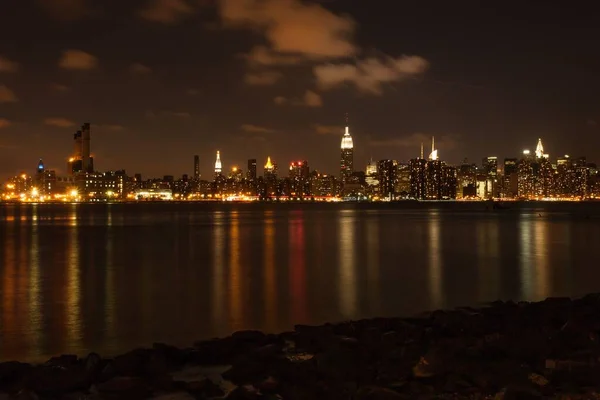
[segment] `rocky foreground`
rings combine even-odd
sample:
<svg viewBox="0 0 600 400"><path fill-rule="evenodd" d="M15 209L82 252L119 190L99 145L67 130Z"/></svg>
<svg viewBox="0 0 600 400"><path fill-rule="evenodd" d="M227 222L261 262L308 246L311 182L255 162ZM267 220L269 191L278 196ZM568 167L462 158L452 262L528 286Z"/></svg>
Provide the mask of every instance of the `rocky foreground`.
<svg viewBox="0 0 600 400"><path fill-rule="evenodd" d="M579 299L551 298L539 303L496 302L482 309L464 308L451 311L436 311L421 318L382 318L319 326L296 326L294 331L276 335L253 331L236 332L228 338L199 342L193 348L181 349L157 343L150 349L138 349L111 359L105 359L93 353L84 358L68 355L53 358L40 366L14 362L0 363L0 399L213 399L217 398L236 399L294 400L323 399L391 400L398 399L595 399L600 389L600 293Z"/></svg>

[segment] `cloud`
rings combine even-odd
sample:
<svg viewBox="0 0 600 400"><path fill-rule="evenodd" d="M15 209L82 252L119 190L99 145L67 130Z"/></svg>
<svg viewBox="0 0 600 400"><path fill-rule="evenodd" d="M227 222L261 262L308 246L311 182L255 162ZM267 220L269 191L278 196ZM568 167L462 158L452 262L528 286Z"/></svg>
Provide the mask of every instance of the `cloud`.
<svg viewBox="0 0 600 400"><path fill-rule="evenodd" d="M121 125L115 124L108 124L106 125L94 125L93 128L95 129L108 131L115 132L120 132L125 130L125 127Z"/></svg>
<svg viewBox="0 0 600 400"><path fill-rule="evenodd" d="M96 57L90 54L80 50L75 50L71 49L63 52L63 54L59 62L59 66L64 69L77 70L89 70L95 68L97 65L98 61Z"/></svg>
<svg viewBox="0 0 600 400"><path fill-rule="evenodd" d="M19 64L4 57L0 56L0 72L13 73L17 72L19 68Z"/></svg>
<svg viewBox="0 0 600 400"><path fill-rule="evenodd" d="M408 77L423 73L428 67L429 63L424 58L417 56L402 56L397 58L387 57L383 60L375 58L370 58L358 61L356 64L328 64L315 66L313 70L320 88L324 90L331 89L346 83L354 84L360 91L371 94L378 95L382 94L382 85L386 83L398 82Z"/></svg>
<svg viewBox="0 0 600 400"><path fill-rule="evenodd" d="M18 100L14 92L6 86L4 85L0 85L0 103L6 103L17 102Z"/></svg>
<svg viewBox="0 0 600 400"><path fill-rule="evenodd" d="M304 105L308 107L320 107L324 104L323 103L321 96L317 93L309 90L307 90L304 96Z"/></svg>
<svg viewBox="0 0 600 400"><path fill-rule="evenodd" d="M163 116L181 118L190 118L191 116L192 115L188 112L178 111L157 111L159 112L151 111L146 111L146 117L149 118L153 118Z"/></svg>
<svg viewBox="0 0 600 400"><path fill-rule="evenodd" d="M4 118L0 118L0 129L9 127L13 123L9 120Z"/></svg>
<svg viewBox="0 0 600 400"><path fill-rule="evenodd" d="M73 121L66 118L59 117L56 117L52 118L48 118L44 120L44 124L50 126L62 128L68 128L72 127L76 125Z"/></svg>
<svg viewBox="0 0 600 400"><path fill-rule="evenodd" d="M130 65L129 69L130 73L135 74L143 75L152 73L152 69L149 67L140 63L135 63L131 65Z"/></svg>
<svg viewBox="0 0 600 400"><path fill-rule="evenodd" d="M265 86L272 85L279 81L283 77L282 73L274 71L264 71L266 72L247 73L244 78L245 83L249 85L261 85Z"/></svg>
<svg viewBox="0 0 600 400"><path fill-rule="evenodd" d="M430 135L422 133L414 133L407 136L400 136L392 138L380 139L373 139L369 140L370 146L377 147L392 147L413 148L418 150L423 142L426 154L431 145L432 136L435 136L436 148L441 151L453 149L457 146L457 136L448 134L438 135Z"/></svg>
<svg viewBox="0 0 600 400"><path fill-rule="evenodd" d="M241 127L242 130L249 133L273 133L276 131L275 130L268 128L260 126L249 124L243 124Z"/></svg>
<svg viewBox="0 0 600 400"><path fill-rule="evenodd" d="M297 64L302 61L302 57L291 55L285 55L276 53L265 46L256 46L247 54L242 55L250 65L255 66L289 65Z"/></svg>
<svg viewBox="0 0 600 400"><path fill-rule="evenodd" d="M309 59L318 60L352 56L357 52L357 48L351 41L356 25L350 18L337 15L318 4L310 3L300 0L219 0L219 12L226 26L231 27L251 28L263 33L273 51L277 54L283 54L301 56Z"/></svg>
<svg viewBox="0 0 600 400"><path fill-rule="evenodd" d="M287 104L295 106L318 107L322 107L323 103L321 96L317 93L313 91L307 90L302 98L293 98L289 99L282 96L278 96L274 98L274 104L281 106Z"/></svg>
<svg viewBox="0 0 600 400"><path fill-rule="evenodd" d="M48 86L53 90L54 90L58 92L65 92L69 90L69 87L65 85L56 83L53 83Z"/></svg>
<svg viewBox="0 0 600 400"><path fill-rule="evenodd" d="M314 127L317 134L326 135L339 135L341 136L344 132L344 127L340 126L332 126L316 124Z"/></svg>
<svg viewBox="0 0 600 400"><path fill-rule="evenodd" d="M195 10L184 0L151 0L145 9L141 10L138 14L140 17L148 21L166 24L173 24L180 21L184 17L190 14Z"/></svg>
<svg viewBox="0 0 600 400"><path fill-rule="evenodd" d="M164 113L169 116L181 118L187 118L191 117L191 114L188 112L175 112L172 111Z"/></svg>
<svg viewBox="0 0 600 400"><path fill-rule="evenodd" d="M63 21L71 21L79 19L85 16L87 12L86 4L86 0L37 0L40 5L52 18Z"/></svg>

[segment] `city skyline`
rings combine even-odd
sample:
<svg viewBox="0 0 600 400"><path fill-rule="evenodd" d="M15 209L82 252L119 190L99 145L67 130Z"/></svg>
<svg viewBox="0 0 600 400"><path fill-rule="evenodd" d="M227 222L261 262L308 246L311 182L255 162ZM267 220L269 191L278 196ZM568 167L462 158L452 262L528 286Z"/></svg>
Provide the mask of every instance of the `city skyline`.
<svg viewBox="0 0 600 400"><path fill-rule="evenodd" d="M371 158L409 160L418 154L420 144L434 136L445 160L456 165L466 158L477 162L482 156L516 157L541 136L548 148L600 160L600 116L595 99L600 80L595 73L599 57L590 53L597 28L590 13L549 4L543 7L511 1L492 7L473 2L435 6L433 13L427 4L405 4L400 15L388 11L387 2L270 0L258 11L254 1L217 0L213 1L179 0L176 8L167 0L139 0L109 4L95 0L29 0L0 6L0 35L10 40L0 41L0 179L10 177L43 158L47 167L65 173L69 136L81 120L93 121L94 155L99 170L125 169L148 176L194 174L190 158L198 154L201 176L210 176L216 149L223 153L223 166L237 165L244 169L248 158L264 161L268 155L282 163L292 160L309 160L314 168L336 175L339 168L338 146L345 112L349 112L355 145L354 164L361 169Z"/></svg>

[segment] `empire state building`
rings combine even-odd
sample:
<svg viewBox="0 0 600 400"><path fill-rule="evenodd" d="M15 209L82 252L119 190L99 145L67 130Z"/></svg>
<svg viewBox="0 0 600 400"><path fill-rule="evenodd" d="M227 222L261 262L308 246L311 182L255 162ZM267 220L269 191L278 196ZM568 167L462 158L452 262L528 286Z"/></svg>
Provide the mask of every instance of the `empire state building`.
<svg viewBox="0 0 600 400"><path fill-rule="evenodd" d="M350 178L354 172L353 167L353 140L349 132L348 126L346 126L344 135L341 142L341 151L340 174L342 182L347 182Z"/></svg>

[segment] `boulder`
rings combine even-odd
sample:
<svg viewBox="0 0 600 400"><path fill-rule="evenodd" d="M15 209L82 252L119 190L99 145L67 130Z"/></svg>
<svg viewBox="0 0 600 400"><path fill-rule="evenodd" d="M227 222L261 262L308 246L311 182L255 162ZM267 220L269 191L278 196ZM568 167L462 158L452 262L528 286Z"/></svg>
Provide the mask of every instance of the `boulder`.
<svg viewBox="0 0 600 400"><path fill-rule="evenodd" d="M98 385L97 389L103 399L118 400L137 400L146 399L150 394L150 389L147 383L143 379L136 377L116 377L108 381Z"/></svg>

